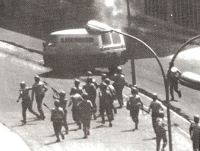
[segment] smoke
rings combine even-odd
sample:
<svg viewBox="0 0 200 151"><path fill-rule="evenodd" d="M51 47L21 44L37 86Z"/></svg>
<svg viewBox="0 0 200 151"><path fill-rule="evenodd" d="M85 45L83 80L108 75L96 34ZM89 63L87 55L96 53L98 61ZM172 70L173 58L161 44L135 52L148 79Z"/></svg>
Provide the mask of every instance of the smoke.
<svg viewBox="0 0 200 151"><path fill-rule="evenodd" d="M126 5L127 7L126 1L122 0L104 0L100 1L96 0L93 5L94 9L95 7L96 13L97 15L95 19L96 19L101 22L105 23L112 27L122 29L122 28L126 28L128 23L127 20L127 10Z"/></svg>

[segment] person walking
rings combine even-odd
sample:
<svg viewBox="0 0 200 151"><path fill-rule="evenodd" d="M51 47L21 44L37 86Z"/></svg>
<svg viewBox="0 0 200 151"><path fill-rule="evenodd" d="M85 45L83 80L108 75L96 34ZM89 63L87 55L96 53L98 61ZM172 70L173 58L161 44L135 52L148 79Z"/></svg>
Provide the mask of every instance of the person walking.
<svg viewBox="0 0 200 151"><path fill-rule="evenodd" d="M181 97L181 92L178 88L179 79L181 74L181 71L177 68L173 66L170 71L169 79L170 83L170 90L171 100L174 100L174 90L178 95L180 99Z"/></svg>
<svg viewBox="0 0 200 151"><path fill-rule="evenodd" d="M151 109L152 111L152 123L155 134L156 132L155 126L156 124L156 120L159 115L160 110L164 110L163 109L161 102L158 101L157 98L158 100L157 93L153 93L153 99L152 97L153 101L150 103L148 112L150 112Z"/></svg>
<svg viewBox="0 0 200 151"><path fill-rule="evenodd" d="M131 116L133 121L135 124L135 129L138 129L139 120L138 115L139 117L139 109L142 108L143 110L143 102L141 100L139 94L138 96L138 91L137 89L133 87L131 91L132 94L129 96L129 100L127 102L127 109L130 110L130 116Z"/></svg>
<svg viewBox="0 0 200 151"><path fill-rule="evenodd" d="M39 114L36 113L32 108L32 101L29 94L29 91L33 89L30 87L26 87L26 84L23 80L20 84L20 91L19 89L20 93L19 96L16 102L19 102L20 99L22 99L22 114L23 120L20 121L25 124L26 124L27 120L26 122L26 113L27 109L34 115L39 119L40 118Z"/></svg>
<svg viewBox="0 0 200 151"><path fill-rule="evenodd" d="M111 83L110 85L110 80L111 79L107 78L104 80L107 85L107 87L111 94L112 98L112 106L114 107L112 107L115 114L117 113L117 110L113 103L115 103L113 102L117 99L116 95L116 91L113 85Z"/></svg>
<svg viewBox="0 0 200 151"><path fill-rule="evenodd" d="M114 81L113 85L116 91L117 100L118 100L120 107L121 109L123 105L123 94L122 96L123 89L126 84L124 76L122 73L122 71L121 67L118 67L116 71L118 72L115 74L114 73L113 81Z"/></svg>
<svg viewBox="0 0 200 151"><path fill-rule="evenodd" d="M83 87L83 88L88 95L88 101L89 99L92 103L93 107L93 116L96 121L97 116L96 118L96 115L97 108L96 101L96 96L97 94L95 85L92 83L92 78L90 77L87 78L87 82Z"/></svg>
<svg viewBox="0 0 200 151"><path fill-rule="evenodd" d="M83 101L81 102L80 103L78 106L80 110L81 120L81 122L83 125L84 138L88 138L88 135L90 135L90 125L93 107L91 102L92 101L88 100L88 95L89 94L85 93L81 96L83 97Z"/></svg>
<svg viewBox="0 0 200 151"><path fill-rule="evenodd" d="M65 137L64 136L61 131L62 125L62 124L64 121L64 112L62 108L61 109L59 100L55 100L54 102L54 106L55 106L51 111L51 121L53 122L53 126L55 134L57 139L56 142L60 142L59 134L60 136L61 134L62 139L64 140Z"/></svg>
<svg viewBox="0 0 200 151"><path fill-rule="evenodd" d="M71 100L68 106L70 107L72 104L72 115L73 119L79 127L77 128L80 129L81 129L81 124L80 111L78 106L83 100L82 96L80 95L78 90L74 87L71 89L71 95L70 100Z"/></svg>
<svg viewBox="0 0 200 151"><path fill-rule="evenodd" d="M92 76L92 72L91 71L87 71L87 78L92 78L92 82L95 86L97 90L98 86L98 85L96 81Z"/></svg>
<svg viewBox="0 0 200 151"><path fill-rule="evenodd" d="M42 104L46 91L48 90L44 83L40 81L40 77L38 75L34 77L35 82L32 87L32 102L34 99L34 94L35 96L36 101L37 105L37 108L40 114L40 117L43 121L45 118L45 116L43 111Z"/></svg>
<svg viewBox="0 0 200 151"><path fill-rule="evenodd" d="M75 88L78 94L82 95L83 94L83 90L81 86L80 88L80 80L79 79L75 79L74 81L74 85L76 85L71 89L70 93L70 95L73 95L71 93L74 93L72 92L73 90L72 89L74 88Z"/></svg>
<svg viewBox="0 0 200 151"><path fill-rule="evenodd" d="M191 123L189 130L189 132L193 145L193 150L195 151L199 151L200 149L200 126L199 119L199 115L195 115L194 118L194 123Z"/></svg>
<svg viewBox="0 0 200 151"><path fill-rule="evenodd" d="M100 113L102 120L102 124L106 123L105 122L104 113L106 111L107 116L109 123L109 127L112 127L112 120L114 120L113 115L112 108L113 110L113 100L112 95L108 89L107 87L108 87L106 83L102 83L102 90L101 90L99 95L100 99L99 98L100 102Z"/></svg>
<svg viewBox="0 0 200 151"><path fill-rule="evenodd" d="M67 109L66 109L68 101L66 98L66 94L65 91L61 90L59 94L59 96L57 99L54 95L53 98L59 100L60 104L59 105L63 110L64 112L64 116L63 125L65 129L66 133L67 134L68 134L68 130L67 117Z"/></svg>
<svg viewBox="0 0 200 151"><path fill-rule="evenodd" d="M160 151L160 145L161 139L163 143L161 151L165 151L164 150L167 144L166 128L166 124L164 122L164 113L161 111L160 111L158 116L156 120L156 127L155 125L156 133L156 151Z"/></svg>

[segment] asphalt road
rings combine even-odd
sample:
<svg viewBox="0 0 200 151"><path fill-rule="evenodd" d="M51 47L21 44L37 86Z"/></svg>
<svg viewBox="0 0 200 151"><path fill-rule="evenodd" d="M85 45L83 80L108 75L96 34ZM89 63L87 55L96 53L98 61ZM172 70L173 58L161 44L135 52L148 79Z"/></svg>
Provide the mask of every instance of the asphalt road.
<svg viewBox="0 0 200 151"><path fill-rule="evenodd" d="M35 121L34 117L28 114L30 122L27 126L22 128L20 121L21 117L21 108L20 103L15 103L18 96L19 83L23 81L27 82L27 85L31 86L33 82L33 77L38 74L39 74L54 87L59 90L62 89L69 93L69 90L73 84L73 78L78 77L84 78L84 73L77 73L65 72L63 73L51 72L51 70L41 66L43 62L41 56L34 53L30 53L25 50L0 42L0 62L1 80L0 97L1 101L0 112L0 121L18 133L24 136L28 140L25 140L30 146L37 150L42 149L42 146L50 144L54 141L54 137L51 137L52 133L51 128L45 129L45 124L52 124L45 121ZM145 49L144 47L137 43L132 46L129 42L128 47L136 49L137 57L140 59L135 60L137 85L142 88L150 92L157 92L159 97L164 100L165 96L164 85L160 70L155 60ZM155 35L149 35L148 31L155 28L155 24L149 24L146 27L146 22L134 16L132 26L133 29L130 33L142 39L154 49L161 58L161 61L166 73L168 66L168 64L171 58L171 54L175 52L182 43L181 41L176 41L172 39ZM98 15L94 18L105 22L112 26L117 27L116 25L124 30L127 30L127 26L126 15L124 15L126 8L122 1L118 1L117 6L121 6L120 9L111 4L107 4L105 0L101 2L97 2L93 5L97 8ZM186 114L190 118L192 119L193 115L199 113L200 104L199 103L199 92L182 86L180 86L182 93L182 98L180 99L176 97L179 102L172 102L173 105L178 107L182 113ZM30 31L29 36L8 30L1 29L0 41L1 39L17 43L23 45L28 48L32 48L38 50L42 50L42 40L37 38L33 38ZM199 65L198 51L185 51L180 54L175 64L181 71L192 71L200 74ZM126 65L122 66L126 79L131 82L131 78L130 61ZM50 89L44 101L50 106L53 107L52 92ZM188 131L188 124L183 123L178 126L186 132ZM95 78L99 79L99 72L96 73ZM39 124L43 126L35 128L34 126ZM81 132L76 134L79 139ZM48 110L45 109L47 116L49 115ZM193 47L191 44L188 48ZM26 26L26 30L30 29ZM44 138L45 135L48 138ZM139 24L143 26L138 26ZM35 104L34 107L36 109ZM101 6L103 7L96 7Z"/></svg>

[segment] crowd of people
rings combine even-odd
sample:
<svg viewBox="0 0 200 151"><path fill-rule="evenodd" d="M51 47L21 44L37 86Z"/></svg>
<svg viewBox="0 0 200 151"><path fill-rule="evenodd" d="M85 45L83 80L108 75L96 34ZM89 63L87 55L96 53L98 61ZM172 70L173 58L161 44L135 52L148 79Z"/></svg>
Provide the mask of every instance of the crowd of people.
<svg viewBox="0 0 200 151"><path fill-rule="evenodd" d="M61 130L63 126L65 129L65 133L68 134L67 113L67 106L71 108L73 120L74 120L78 127L78 129L83 129L84 134L84 138L87 138L90 133L90 123L93 116L94 121L98 118L97 111L97 105L99 110L99 115L101 119L101 123L105 125L105 118L104 114L106 113L109 124L109 127L113 127L112 122L114 119L114 114L117 114L117 109L113 103L116 99L119 104L119 110L123 105L123 98L122 94L124 86L129 86L126 82L121 67L118 67L113 77L109 78L106 74L102 73L100 85L96 81L92 76L92 74L89 70L88 76L84 85L80 88L80 80L75 78L74 83L74 87L71 88L69 102L66 98L66 93L62 90L59 92L54 89L55 94L53 95L54 103L54 108L51 109L51 119L56 137L56 141L59 142L61 137L63 140L65 137ZM161 151L164 151L167 143L166 129L166 125L164 122L164 115L162 103L159 101L156 93L153 93L152 99L153 99L149 106L149 110L144 110L143 103L139 95L139 91L136 85L131 87L131 94L128 98L126 106L126 109L130 111L130 115L132 119L135 124L135 130L139 129L138 128L139 120L139 110L141 109L149 113L151 110L152 122L153 127L156 137L157 151L161 150L160 149L160 145L161 139L163 143ZM27 109L39 119L44 121L45 117L42 107L43 101L44 96L48 89L46 84L40 80L40 76L34 76L35 82L32 87L27 87L24 81L20 83L20 94L17 103L22 98L22 116L23 118L22 123L26 124L26 111ZM192 140L195 140L196 133L192 132L198 129L200 131L199 121L199 117L197 115L195 118L195 124L191 125L190 132ZM36 101L39 114L33 110L32 105L34 98ZM99 96L99 105L96 100ZM29 95L29 91L32 91L31 96ZM198 146L195 141L194 146Z"/></svg>

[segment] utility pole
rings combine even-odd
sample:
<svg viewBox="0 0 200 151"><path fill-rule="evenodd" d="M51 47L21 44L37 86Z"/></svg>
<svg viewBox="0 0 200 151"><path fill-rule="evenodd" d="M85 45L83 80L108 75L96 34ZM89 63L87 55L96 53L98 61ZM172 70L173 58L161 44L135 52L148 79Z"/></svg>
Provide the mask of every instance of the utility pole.
<svg viewBox="0 0 200 151"><path fill-rule="evenodd" d="M132 78L132 84L135 85L136 83L135 69L134 54L134 50L132 50L131 55L131 64ZM127 13L128 27L128 32L132 31L131 30L131 21L130 6L130 2L131 1L127 0Z"/></svg>

